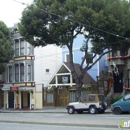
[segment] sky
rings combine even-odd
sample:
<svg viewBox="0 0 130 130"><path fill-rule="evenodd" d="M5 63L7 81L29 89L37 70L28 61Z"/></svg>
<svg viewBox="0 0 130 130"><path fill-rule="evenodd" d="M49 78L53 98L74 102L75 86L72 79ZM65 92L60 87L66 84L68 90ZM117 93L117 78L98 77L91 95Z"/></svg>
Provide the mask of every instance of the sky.
<svg viewBox="0 0 130 130"><path fill-rule="evenodd" d="M15 23L18 23L20 18L21 18L22 14L22 12L27 5L31 4L33 0L0 0L0 21L3 21L7 26L8 27L13 27ZM22 5L22 4L18 2L22 2L27 4L26 5Z"/></svg>

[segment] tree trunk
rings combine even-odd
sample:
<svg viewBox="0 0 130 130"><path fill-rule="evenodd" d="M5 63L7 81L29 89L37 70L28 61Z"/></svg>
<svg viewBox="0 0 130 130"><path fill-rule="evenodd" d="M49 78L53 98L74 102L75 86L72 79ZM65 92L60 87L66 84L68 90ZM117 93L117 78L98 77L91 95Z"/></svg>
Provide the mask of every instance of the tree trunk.
<svg viewBox="0 0 130 130"><path fill-rule="evenodd" d="M83 83L81 82L82 83L78 83L76 89L76 101L80 101L81 93L81 91Z"/></svg>

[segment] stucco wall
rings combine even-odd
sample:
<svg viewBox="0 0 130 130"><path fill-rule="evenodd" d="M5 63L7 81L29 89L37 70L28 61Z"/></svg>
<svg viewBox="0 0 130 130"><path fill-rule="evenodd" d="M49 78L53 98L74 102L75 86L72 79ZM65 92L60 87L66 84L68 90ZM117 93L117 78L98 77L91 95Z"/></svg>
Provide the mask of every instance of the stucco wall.
<svg viewBox="0 0 130 130"><path fill-rule="evenodd" d="M42 109L43 107L42 94L42 92L36 92L35 95L36 105L36 109Z"/></svg>
<svg viewBox="0 0 130 130"><path fill-rule="evenodd" d="M36 47L34 50L35 57L34 66L34 67L35 83L38 84L44 84L44 86L47 86L48 83L53 76L60 65L61 65L62 61L62 52L61 48L54 45L49 45L45 47ZM46 72L46 69L49 69L49 72Z"/></svg>

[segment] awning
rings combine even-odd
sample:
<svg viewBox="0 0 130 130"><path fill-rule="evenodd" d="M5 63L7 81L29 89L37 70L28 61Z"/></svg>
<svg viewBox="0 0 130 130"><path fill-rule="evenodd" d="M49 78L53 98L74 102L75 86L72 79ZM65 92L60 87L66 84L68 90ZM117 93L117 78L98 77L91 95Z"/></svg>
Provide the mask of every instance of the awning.
<svg viewBox="0 0 130 130"><path fill-rule="evenodd" d="M2 90L5 91L10 91L10 86L11 88L12 84L3 84L3 86Z"/></svg>
<svg viewBox="0 0 130 130"><path fill-rule="evenodd" d="M35 87L19 87L19 91L32 91L34 88Z"/></svg>
<svg viewBox="0 0 130 130"><path fill-rule="evenodd" d="M11 86L10 89L10 91L18 91L18 87L14 86Z"/></svg>

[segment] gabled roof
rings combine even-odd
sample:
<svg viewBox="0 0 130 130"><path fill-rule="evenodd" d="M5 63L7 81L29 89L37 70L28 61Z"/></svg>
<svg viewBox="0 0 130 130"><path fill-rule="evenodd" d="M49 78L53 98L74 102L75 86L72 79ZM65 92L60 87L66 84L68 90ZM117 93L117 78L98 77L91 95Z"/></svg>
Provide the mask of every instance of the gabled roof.
<svg viewBox="0 0 130 130"><path fill-rule="evenodd" d="M96 83L96 82L86 71L86 75L85 73L83 80L83 84L90 84L91 82ZM74 62L74 67L76 72L78 76L82 73L80 69L80 65L75 63ZM70 70L70 63L68 62L64 62L64 63Z"/></svg>
<svg viewBox="0 0 130 130"><path fill-rule="evenodd" d="M66 73L70 74L69 73L71 74L70 65L71 64L67 62L63 62L62 64L55 74L50 81L49 84L55 84L56 83L55 80L55 75L58 74L63 74L64 75ZM90 84L92 81L92 83L96 83L96 81L87 73L86 73L83 79L83 84ZM75 63L74 62L74 67L78 76L81 74L80 65ZM61 80L60 78L59 80Z"/></svg>

